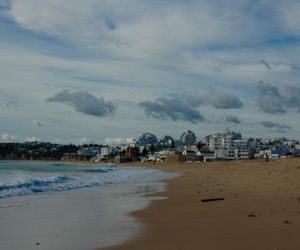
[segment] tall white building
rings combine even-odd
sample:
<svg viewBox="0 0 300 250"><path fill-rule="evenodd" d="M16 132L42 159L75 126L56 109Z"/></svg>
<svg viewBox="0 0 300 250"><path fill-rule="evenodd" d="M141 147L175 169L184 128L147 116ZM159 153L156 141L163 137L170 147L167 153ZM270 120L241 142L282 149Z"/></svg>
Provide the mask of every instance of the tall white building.
<svg viewBox="0 0 300 250"><path fill-rule="evenodd" d="M103 146L102 148L101 146L101 151L100 155L102 156L106 156L110 155L113 151L113 148L109 146Z"/></svg>
<svg viewBox="0 0 300 250"><path fill-rule="evenodd" d="M218 133L211 135L207 137L207 141L209 145L210 150L215 152L215 158L218 159L234 160L235 159L247 159L249 156L248 151L247 140L243 140L241 134L239 133L227 131L224 133Z"/></svg>
<svg viewBox="0 0 300 250"><path fill-rule="evenodd" d="M218 149L231 149L235 145L242 142L242 137L240 133L239 133L227 131L224 133L218 133L211 135L207 137L207 140L209 144L209 149L213 151L217 150ZM247 144L246 140L245 143Z"/></svg>

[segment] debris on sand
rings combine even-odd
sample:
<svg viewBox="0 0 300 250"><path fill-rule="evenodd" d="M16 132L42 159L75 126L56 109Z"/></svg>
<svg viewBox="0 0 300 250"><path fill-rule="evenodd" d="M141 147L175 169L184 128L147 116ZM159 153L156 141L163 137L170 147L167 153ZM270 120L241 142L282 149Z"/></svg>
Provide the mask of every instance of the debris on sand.
<svg viewBox="0 0 300 250"><path fill-rule="evenodd" d="M202 199L201 202L208 202L221 201L225 199L223 198L210 198L208 199Z"/></svg>

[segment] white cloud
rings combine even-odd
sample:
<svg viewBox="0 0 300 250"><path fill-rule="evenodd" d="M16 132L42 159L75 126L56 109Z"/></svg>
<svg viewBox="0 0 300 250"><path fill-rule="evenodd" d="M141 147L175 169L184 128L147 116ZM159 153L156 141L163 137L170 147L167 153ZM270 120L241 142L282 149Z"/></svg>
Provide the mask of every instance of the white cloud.
<svg viewBox="0 0 300 250"><path fill-rule="evenodd" d="M180 55L182 50L209 46L214 45L238 44L252 39L260 40L269 34L259 29L262 25L258 26L260 20L256 19L253 13L244 10L249 4L248 0L237 3L225 3L221 1L181 1L155 3L147 1L128 0L124 1L104 1L88 0L84 2L77 0L73 1L46 0L42 2L38 0L11 0L11 14L15 21L24 27L32 30L56 36L84 47L96 48L100 51L109 50L117 55L133 57L140 57L155 60L165 57L173 57L173 53Z"/></svg>
<svg viewBox="0 0 300 250"><path fill-rule="evenodd" d="M5 133L1 134L0 135L0 142L6 142L4 143L9 142L14 142L16 141L16 137L12 135Z"/></svg>
<svg viewBox="0 0 300 250"><path fill-rule="evenodd" d="M106 137L104 140L104 144L111 145L111 146L115 146L125 144L125 145L130 144L134 142L134 139L132 138L114 138Z"/></svg>
<svg viewBox="0 0 300 250"><path fill-rule="evenodd" d="M82 139L81 137L78 141L78 145L91 144L99 144L99 142L93 139L84 137Z"/></svg>
<svg viewBox="0 0 300 250"><path fill-rule="evenodd" d="M43 123L37 120L33 120L32 123L34 126L39 127L43 127L44 126Z"/></svg>
<svg viewBox="0 0 300 250"><path fill-rule="evenodd" d="M260 81L268 82L277 87L286 85L297 86L299 80L300 49L297 43L285 43L284 39L299 37L298 2L294 0L288 1L280 0L242 1L207 0L191 1L91 0L43 0L7 0L0 3L11 4L11 9L1 10L1 14L9 15L16 23L10 22L2 24L9 32L0 31L0 89L18 101L19 105L7 108L0 106L1 123L0 130L19 135L23 138L28 134L47 139L61 137L63 141L76 141L80 138L87 137L102 141L107 137L132 137L145 131L151 131L164 134L169 132L168 128L172 128L175 139L178 131L184 130L187 124L183 122L157 121L146 117L138 107L138 103L148 100L154 100L162 96L175 97L200 93L209 93L211 86L237 96L244 104L244 113L233 110L233 114L241 118L243 128L247 128L247 122L264 120L254 101L256 84ZM100 121L93 118L78 116L70 107L61 105L51 105L43 100L66 88L71 92L88 92L114 102L119 107L114 117L106 117ZM207 121L198 126L190 125L195 130L210 131L227 125L218 122L223 113L210 107L203 107L202 111ZM299 117L286 114L290 119L288 125L295 125ZM44 125L42 129L36 129L32 124L34 119ZM54 121L57 126L49 126L47 121ZM262 60L270 64L270 69L262 64ZM295 130L287 132L297 134L296 125ZM258 125L257 132L263 134ZM282 42L272 44L277 39ZM0 104L4 100L0 94ZM251 132L249 125L246 131Z"/></svg>
<svg viewBox="0 0 300 250"><path fill-rule="evenodd" d="M300 5L299 1L295 0L291 0L287 1L279 1L278 10L278 14L281 22L280 24L287 29L288 32L292 33L297 36L300 36L300 22L299 17Z"/></svg>
<svg viewBox="0 0 300 250"><path fill-rule="evenodd" d="M41 138L36 137L32 136L34 137L27 137L23 140L26 142L37 142L41 141Z"/></svg>

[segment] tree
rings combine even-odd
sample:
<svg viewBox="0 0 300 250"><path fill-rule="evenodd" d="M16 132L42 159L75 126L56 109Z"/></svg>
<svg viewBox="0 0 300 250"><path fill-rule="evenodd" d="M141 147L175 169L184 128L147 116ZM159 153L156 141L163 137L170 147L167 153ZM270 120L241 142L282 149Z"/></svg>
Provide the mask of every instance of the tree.
<svg viewBox="0 0 300 250"><path fill-rule="evenodd" d="M154 153L156 150L156 146L153 144L151 144L150 149L151 154L155 154Z"/></svg>
<svg viewBox="0 0 300 250"><path fill-rule="evenodd" d="M198 142L197 144L197 148L200 152L200 150L203 146L201 142Z"/></svg>
<svg viewBox="0 0 300 250"><path fill-rule="evenodd" d="M142 151L142 156L144 157L148 156L149 152L150 151L146 149L148 148L144 148Z"/></svg>
<svg viewBox="0 0 300 250"><path fill-rule="evenodd" d="M135 147L132 148L132 154L133 158L137 158L139 155L139 148L135 146Z"/></svg>

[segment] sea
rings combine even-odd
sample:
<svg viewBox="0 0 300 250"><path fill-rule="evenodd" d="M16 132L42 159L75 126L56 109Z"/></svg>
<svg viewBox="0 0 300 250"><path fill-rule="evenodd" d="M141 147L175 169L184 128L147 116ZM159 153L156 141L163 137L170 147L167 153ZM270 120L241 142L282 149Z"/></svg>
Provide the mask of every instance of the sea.
<svg viewBox="0 0 300 250"><path fill-rule="evenodd" d="M75 250L94 249L119 244L132 238L145 226L129 214L134 211L146 208L154 200L167 198L161 197L145 196L145 194L156 193L166 189L166 185L162 180L174 178L181 174L166 172L155 169L119 166L114 164L90 164L55 162L27 161L0 161L0 250L54 249Z"/></svg>

